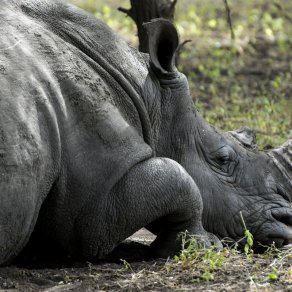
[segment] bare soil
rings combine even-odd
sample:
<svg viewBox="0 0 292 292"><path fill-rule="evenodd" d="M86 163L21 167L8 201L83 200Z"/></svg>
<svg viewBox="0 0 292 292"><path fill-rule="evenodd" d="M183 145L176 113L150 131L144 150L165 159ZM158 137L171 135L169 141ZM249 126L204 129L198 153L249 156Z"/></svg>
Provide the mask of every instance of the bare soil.
<svg viewBox="0 0 292 292"><path fill-rule="evenodd" d="M238 253L233 253L229 250L222 251L225 261L224 265L220 268L213 270L214 279L206 280L203 269L209 263L203 263L197 267L179 263L171 259L146 262L129 263L121 260L121 263L100 263L76 262L69 259L62 262L55 261L42 263L38 262L37 267L33 264L26 267L13 266L0 268L0 291L45 291L49 292L62 291L184 291L292 291L292 260L291 247L287 246L280 256L255 255L249 256ZM147 244L153 240L154 236L143 229L129 239ZM277 271L277 280L270 279L269 275L275 266Z"/></svg>

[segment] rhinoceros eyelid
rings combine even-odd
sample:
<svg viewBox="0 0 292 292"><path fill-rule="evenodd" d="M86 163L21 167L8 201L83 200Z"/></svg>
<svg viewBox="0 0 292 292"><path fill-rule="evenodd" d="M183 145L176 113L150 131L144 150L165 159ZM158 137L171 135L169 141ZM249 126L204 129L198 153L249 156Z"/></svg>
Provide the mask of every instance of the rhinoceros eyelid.
<svg viewBox="0 0 292 292"><path fill-rule="evenodd" d="M236 156L236 155L235 151L229 146L225 145L215 151L211 153L210 154L213 159L218 160L227 161L231 161L235 160Z"/></svg>
<svg viewBox="0 0 292 292"><path fill-rule="evenodd" d="M217 153L222 149L226 147L226 145L224 145L219 148L209 153L212 155L216 154Z"/></svg>
<svg viewBox="0 0 292 292"><path fill-rule="evenodd" d="M224 176L231 177L232 177L235 169L238 163L237 162L237 155L233 148L228 145L225 145L214 151L212 155L210 153L210 158L209 162L211 166L212 169L216 172Z"/></svg>

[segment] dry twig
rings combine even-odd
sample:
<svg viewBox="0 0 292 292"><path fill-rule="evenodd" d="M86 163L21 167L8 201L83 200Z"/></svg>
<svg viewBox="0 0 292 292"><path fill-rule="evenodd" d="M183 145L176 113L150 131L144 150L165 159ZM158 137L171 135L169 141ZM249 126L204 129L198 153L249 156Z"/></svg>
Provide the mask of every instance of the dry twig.
<svg viewBox="0 0 292 292"><path fill-rule="evenodd" d="M235 36L233 28L232 20L231 15L231 11L227 0L224 0L224 3L227 16L227 21L230 29L231 37L232 40L235 40Z"/></svg>

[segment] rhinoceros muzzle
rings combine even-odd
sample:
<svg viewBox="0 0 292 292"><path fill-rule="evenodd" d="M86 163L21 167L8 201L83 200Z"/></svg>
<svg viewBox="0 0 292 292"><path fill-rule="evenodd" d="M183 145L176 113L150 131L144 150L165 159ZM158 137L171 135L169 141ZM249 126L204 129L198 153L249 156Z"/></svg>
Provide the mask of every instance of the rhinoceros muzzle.
<svg viewBox="0 0 292 292"><path fill-rule="evenodd" d="M280 237L284 239L284 245L292 242L292 209L288 207L283 207L285 208L278 208L271 210L271 214L273 218L277 223L278 227L278 231L280 231L281 235Z"/></svg>

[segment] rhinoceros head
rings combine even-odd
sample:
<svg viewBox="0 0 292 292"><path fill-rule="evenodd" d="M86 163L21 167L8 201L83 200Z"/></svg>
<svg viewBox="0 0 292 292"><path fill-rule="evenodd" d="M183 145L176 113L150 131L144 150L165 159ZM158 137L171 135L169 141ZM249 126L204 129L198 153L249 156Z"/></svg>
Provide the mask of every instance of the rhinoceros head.
<svg viewBox="0 0 292 292"><path fill-rule="evenodd" d="M290 202L292 201L292 144L291 140L279 148L268 152L261 152L256 149L254 132L248 128L243 128L237 131L224 133L211 126L200 116L195 107L190 95L186 78L175 69L174 56L179 43L177 33L172 23L162 20L156 20L145 25L149 36L149 47L151 70L145 85L145 96L151 123L153 143L157 156L169 157L180 163L192 177L200 189L204 204L203 217L204 228L222 238L229 238L235 241L240 240L244 233L244 225L253 233L257 246L275 243L277 247L292 241L292 210Z"/></svg>
<svg viewBox="0 0 292 292"><path fill-rule="evenodd" d="M292 241L292 210L291 206L292 196L292 179L291 140L287 142L280 148L267 152L261 152L256 149L254 132L248 128L243 128L237 131L222 134L202 120L198 124L195 143L198 150L194 165L197 165L202 172L198 175L193 176L201 191L204 202L204 212L203 219L206 229L216 234L221 238L230 238L237 241L243 237L243 225L253 233L256 243L255 248L259 250L265 245L269 245L274 242L277 248ZM192 172L196 172L196 167L193 167Z"/></svg>

